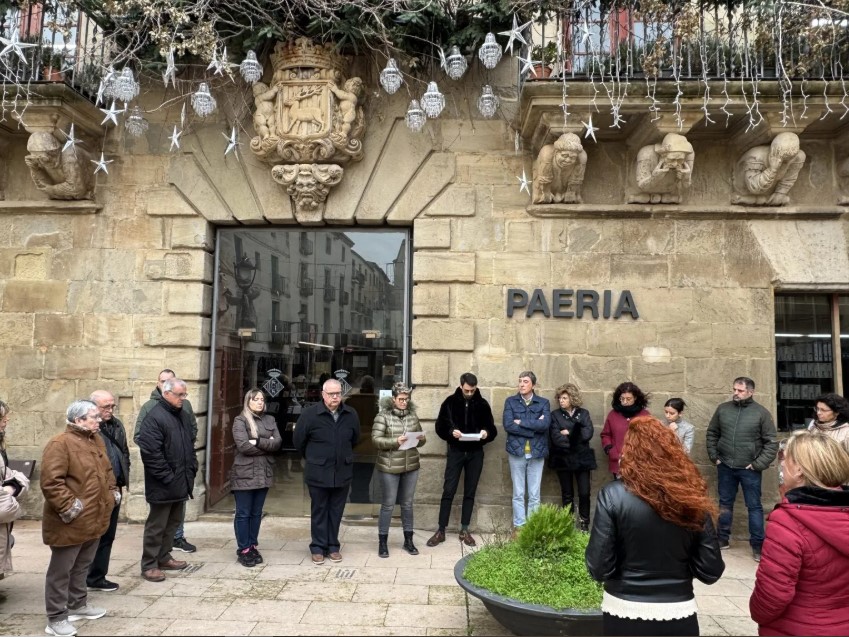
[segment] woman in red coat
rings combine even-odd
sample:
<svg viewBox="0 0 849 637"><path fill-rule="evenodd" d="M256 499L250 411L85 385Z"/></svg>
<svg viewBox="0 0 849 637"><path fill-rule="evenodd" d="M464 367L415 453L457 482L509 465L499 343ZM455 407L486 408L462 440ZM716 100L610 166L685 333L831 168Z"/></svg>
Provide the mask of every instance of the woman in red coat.
<svg viewBox="0 0 849 637"><path fill-rule="evenodd" d="M770 515L750 607L752 619L759 624L759 635L849 635L849 495L849 456L839 443L821 433L803 431L795 434L788 440L782 464L786 491L785 498Z"/></svg>
<svg viewBox="0 0 849 637"><path fill-rule="evenodd" d="M615 389L612 401L612 409L607 416L600 436L604 453L608 455L609 469L616 480L619 476L619 461L625 437L631 419L640 416L648 416L652 415L647 411L649 396L641 391L633 382L623 382Z"/></svg>

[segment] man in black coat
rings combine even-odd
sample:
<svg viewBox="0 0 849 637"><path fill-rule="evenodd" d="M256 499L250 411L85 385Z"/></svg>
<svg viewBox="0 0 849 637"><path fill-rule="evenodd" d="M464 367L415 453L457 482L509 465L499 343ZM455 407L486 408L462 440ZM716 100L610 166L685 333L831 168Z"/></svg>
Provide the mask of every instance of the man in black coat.
<svg viewBox="0 0 849 637"><path fill-rule="evenodd" d="M448 442L448 447L444 477L444 484L439 513L439 527L435 534L427 541L427 545L433 547L445 541L445 530L448 524L453 499L459 484L461 471L465 476L459 540L468 546L475 546L476 542L468 530L474 505L476 491L484 463L484 445L494 441L497 433L490 405L481 395L477 387L478 382L475 375L469 372L461 375L459 388L442 403L435 427L437 435ZM480 437L478 439L462 440L464 434Z"/></svg>
<svg viewBox="0 0 849 637"><path fill-rule="evenodd" d="M186 382L175 378L165 381L158 402L146 415L137 441L144 466L145 486L145 496L150 508L149 514L145 524L141 565L142 577L149 581L157 582L165 580L162 570L180 570L188 566L185 561L175 560L171 554L174 533L183 518L186 501L192 497L194 481L198 466L193 444L190 417L182 407L187 394Z"/></svg>
<svg viewBox="0 0 849 637"><path fill-rule="evenodd" d="M115 396L106 390L97 390L91 394L90 399L97 407L101 420L99 432L106 449L119 491L129 485L130 461L126 432L123 423L113 414L117 406ZM110 592L118 590L119 585L106 579L108 572L112 548L116 534L121 500L112 510L109 526L104 534L100 539L96 554L89 568L87 579L87 587L91 590Z"/></svg>
<svg viewBox="0 0 849 637"><path fill-rule="evenodd" d="M353 476L353 446L359 441L360 427L358 416L352 408L341 403L341 384L336 380L330 379L325 382L322 389L323 402L306 408L299 417L294 432L294 445L305 459L304 479L311 497L311 536L310 551L314 565L323 565L326 555L333 562L340 562L342 558L338 534L345 505Z"/></svg>

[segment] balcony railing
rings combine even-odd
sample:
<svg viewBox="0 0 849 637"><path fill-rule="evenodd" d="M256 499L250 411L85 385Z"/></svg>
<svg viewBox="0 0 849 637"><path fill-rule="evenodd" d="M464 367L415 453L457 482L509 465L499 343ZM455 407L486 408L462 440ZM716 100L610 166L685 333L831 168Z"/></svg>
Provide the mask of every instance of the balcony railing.
<svg viewBox="0 0 849 637"><path fill-rule="evenodd" d="M100 28L87 16L78 10L67 11L49 3L33 4L24 9L13 8L0 15L0 34L8 40L16 39L20 44L20 56L14 48L5 57L6 64L0 66L0 76L4 83L24 85L34 82L66 83L91 100L96 99L101 80L105 77L107 55Z"/></svg>
<svg viewBox="0 0 849 637"><path fill-rule="evenodd" d="M324 302L330 302L335 301L336 297L336 289L332 287L324 287Z"/></svg>
<svg viewBox="0 0 849 637"><path fill-rule="evenodd" d="M301 296L312 296L314 292L314 282L313 278L303 277L300 283L300 290Z"/></svg>
<svg viewBox="0 0 849 637"><path fill-rule="evenodd" d="M347 291L342 290L340 294L340 304L344 306L344 305L348 305L350 302L350 293Z"/></svg>
<svg viewBox="0 0 849 637"><path fill-rule="evenodd" d="M307 238L303 237L300 240L300 253L304 256L309 256L313 254L314 248L314 241Z"/></svg>

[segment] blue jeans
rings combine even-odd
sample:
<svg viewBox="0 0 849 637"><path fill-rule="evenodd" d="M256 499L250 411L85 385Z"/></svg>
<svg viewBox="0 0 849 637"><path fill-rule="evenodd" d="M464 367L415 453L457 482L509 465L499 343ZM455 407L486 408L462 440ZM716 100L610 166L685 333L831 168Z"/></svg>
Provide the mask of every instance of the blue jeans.
<svg viewBox="0 0 849 637"><path fill-rule="evenodd" d="M513 488L512 506L514 527L519 527L525 524L527 515L529 515L540 506L540 490L544 464L544 458L527 459L523 456L515 456L508 454L508 458ZM525 506L525 499L527 489L527 514Z"/></svg>
<svg viewBox="0 0 849 637"><path fill-rule="evenodd" d="M748 469L733 469L721 463L717 465L718 477L719 512L718 531L718 536L721 541L728 541L730 537L733 515L733 509L738 489L738 484L742 486L745 504L748 510L749 543L754 548L760 549L764 540L764 516L761 501L761 491L762 477L761 472Z"/></svg>
<svg viewBox="0 0 849 637"><path fill-rule="evenodd" d="M388 535L392 514L396 501L400 503L402 527L404 532L413 532L413 502L419 469L398 474L392 474L380 472L382 491L382 501L379 518L379 534Z"/></svg>
<svg viewBox="0 0 849 637"><path fill-rule="evenodd" d="M258 537L262 516L264 502L269 488L261 489L242 490L232 491L236 504L234 523L235 533L239 551L258 545Z"/></svg>

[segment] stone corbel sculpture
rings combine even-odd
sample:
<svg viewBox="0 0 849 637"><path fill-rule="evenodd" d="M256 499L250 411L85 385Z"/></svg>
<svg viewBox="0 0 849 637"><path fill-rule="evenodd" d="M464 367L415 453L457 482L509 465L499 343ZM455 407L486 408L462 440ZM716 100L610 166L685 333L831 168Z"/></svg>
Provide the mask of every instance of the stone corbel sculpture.
<svg viewBox="0 0 849 637"><path fill-rule="evenodd" d="M847 158L838 164L837 170L840 192L841 193L838 200L839 205L849 206L849 158Z"/></svg>
<svg viewBox="0 0 849 637"><path fill-rule="evenodd" d="M757 146L745 152L737 162L733 177L733 190L732 203L753 206L784 206L790 202L788 193L795 183L806 158L804 151L800 150L799 138L795 133L785 132L777 135L769 145Z"/></svg>
<svg viewBox="0 0 849 637"><path fill-rule="evenodd" d="M534 164L532 201L536 204L557 203L582 203L581 190L584 178L587 155L583 148L579 137L573 133L564 133L553 143L542 147Z"/></svg>
<svg viewBox="0 0 849 637"><path fill-rule="evenodd" d="M94 178L89 153L75 145L71 145L63 151L60 143L52 133L44 131L38 131L31 134L27 143L27 150L31 153L25 157L25 163L29 167L33 181L38 189L46 193L49 198L55 200L79 200L92 199L94 195Z"/></svg>
<svg viewBox="0 0 849 637"><path fill-rule="evenodd" d="M277 182L287 187L287 192L295 203L295 215L300 223L321 223L323 218L324 205L331 188L339 183L343 176L343 168L336 164L295 164L274 166L272 170L272 178Z"/></svg>
<svg viewBox="0 0 849 637"><path fill-rule="evenodd" d="M690 188L694 161L693 147L684 136L676 133L668 133L661 143L644 146L639 150L636 160L636 181L638 192L629 194L628 203L657 204L680 204Z"/></svg>

